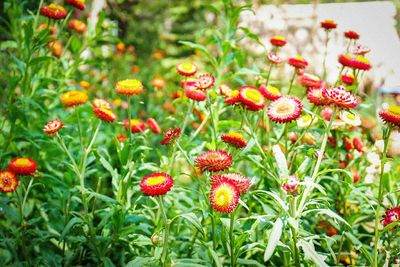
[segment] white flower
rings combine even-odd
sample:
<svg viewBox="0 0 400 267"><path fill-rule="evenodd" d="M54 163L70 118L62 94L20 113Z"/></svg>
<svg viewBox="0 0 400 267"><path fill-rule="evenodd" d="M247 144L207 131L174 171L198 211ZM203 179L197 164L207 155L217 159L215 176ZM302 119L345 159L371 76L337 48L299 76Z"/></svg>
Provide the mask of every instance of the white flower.
<svg viewBox="0 0 400 267"><path fill-rule="evenodd" d="M377 149L379 152L379 153L383 153L384 147L384 140L376 140L375 144L374 145Z"/></svg>
<svg viewBox="0 0 400 267"><path fill-rule="evenodd" d="M371 165L367 167L366 170L367 173L372 175L377 174L379 174L381 170L381 161L379 155L375 152L369 152L367 155L367 159L370 164ZM390 163L388 161L384 166L384 173L386 173L390 171L391 167Z"/></svg>
<svg viewBox="0 0 400 267"><path fill-rule="evenodd" d="M306 128L310 126L311 124L315 124L317 122L317 118L313 118L311 115L307 114L302 116L297 120L297 123L298 127L302 128Z"/></svg>
<svg viewBox="0 0 400 267"><path fill-rule="evenodd" d="M347 124L353 126L359 126L361 125L361 121L360 116L354 113L347 111L343 110L339 115L341 119L342 120Z"/></svg>

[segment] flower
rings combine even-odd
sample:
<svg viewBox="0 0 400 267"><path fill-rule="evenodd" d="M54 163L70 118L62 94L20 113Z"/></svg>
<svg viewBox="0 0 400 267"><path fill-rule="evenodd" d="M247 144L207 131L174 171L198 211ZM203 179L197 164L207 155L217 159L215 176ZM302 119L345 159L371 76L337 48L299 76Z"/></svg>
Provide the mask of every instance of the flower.
<svg viewBox="0 0 400 267"><path fill-rule="evenodd" d="M25 175L29 176L33 174L37 169L37 168L36 164L34 160L30 158L14 158L9 162L8 169L12 172L17 175Z"/></svg>
<svg viewBox="0 0 400 267"><path fill-rule="evenodd" d="M56 40L57 41L50 41L48 44L52 53L55 57L60 58L62 54L63 50L63 47L60 41Z"/></svg>
<svg viewBox="0 0 400 267"><path fill-rule="evenodd" d="M116 120L116 116L114 112L110 109L105 107L94 107L93 111L96 116L100 119L105 122L112 122Z"/></svg>
<svg viewBox="0 0 400 267"><path fill-rule="evenodd" d="M325 107L321 110L321 114L320 112L322 118L328 121L331 119L333 112L333 110L331 106L327 106Z"/></svg>
<svg viewBox="0 0 400 267"><path fill-rule="evenodd" d="M104 108L111 109L111 106L109 102L104 99L96 98L92 100L92 104L94 108Z"/></svg>
<svg viewBox="0 0 400 267"><path fill-rule="evenodd" d="M222 82L219 88L218 93L224 96L229 96L232 91L232 90L227 84L223 83Z"/></svg>
<svg viewBox="0 0 400 267"><path fill-rule="evenodd" d="M198 77L195 83L195 86L198 88L196 89L205 90L212 87L214 85L215 81L215 79L213 75L209 74L203 74Z"/></svg>
<svg viewBox="0 0 400 267"><path fill-rule="evenodd" d="M86 91L82 90L70 90L72 91L65 92L61 97L61 103L66 107L72 107L74 106L83 104L87 102L88 100L88 95Z"/></svg>
<svg viewBox="0 0 400 267"><path fill-rule="evenodd" d="M353 59L352 66L353 69L368 70L372 68L372 66L369 61L368 59L363 56L359 55L360 56L357 56Z"/></svg>
<svg viewBox="0 0 400 267"><path fill-rule="evenodd" d="M79 33L83 33L86 29L87 28L86 24L82 21L77 19L71 19L68 23L68 27L73 30L74 30Z"/></svg>
<svg viewBox="0 0 400 267"><path fill-rule="evenodd" d="M367 154L367 160L370 164L366 169L366 171L367 175L365 176L364 181L366 183L373 183L375 178L375 177L379 175L381 171L381 167L382 163L379 155L375 152L370 152L368 153ZM391 164L390 162L386 162L383 167L384 174L389 172L391 168Z"/></svg>
<svg viewBox="0 0 400 267"><path fill-rule="evenodd" d="M351 55L347 54L340 54L338 57L338 59L339 63L343 65L343 66L350 67L352 66L353 62L352 63L353 57Z"/></svg>
<svg viewBox="0 0 400 267"><path fill-rule="evenodd" d="M67 0L66 2L71 5L72 5L81 10L84 10L86 8L85 3L85 1L83 0Z"/></svg>
<svg viewBox="0 0 400 267"><path fill-rule="evenodd" d="M263 109L265 105L265 101L264 97L258 89L254 87L250 86L244 86L239 89L239 101L248 109L253 111L257 111Z"/></svg>
<svg viewBox="0 0 400 267"><path fill-rule="evenodd" d="M231 94L225 98L224 101L226 103L230 105L233 105L239 102L240 101L239 96L239 90L233 90L229 93Z"/></svg>
<svg viewBox="0 0 400 267"><path fill-rule="evenodd" d="M328 221L322 220L318 223L317 227L324 231L325 232L327 236L333 236L338 234L338 230Z"/></svg>
<svg viewBox="0 0 400 267"><path fill-rule="evenodd" d="M164 138L161 142L162 145L170 145L174 143L179 137L181 133L181 128L179 128L171 129L171 128L167 130L167 131L163 133L164 137Z"/></svg>
<svg viewBox="0 0 400 267"><path fill-rule="evenodd" d="M302 110L302 106L301 102L297 97L291 96L284 96L274 101L268 106L268 110L267 114L269 118L273 121L277 123L287 123L297 119L301 114Z"/></svg>
<svg viewBox="0 0 400 267"><path fill-rule="evenodd" d="M352 86L355 80L355 78L353 74L349 73L350 74L345 74L341 75L341 81L345 84L350 86L351 84Z"/></svg>
<svg viewBox="0 0 400 267"><path fill-rule="evenodd" d="M14 192L16 189L18 185L18 180L15 174L12 172L8 170L1 170L0 173L0 190L6 193L9 192Z"/></svg>
<svg viewBox="0 0 400 267"><path fill-rule="evenodd" d="M400 106L394 105L389 105L379 112L379 116L384 122L393 126L395 126L400 127Z"/></svg>
<svg viewBox="0 0 400 267"><path fill-rule="evenodd" d="M160 127L157 122L154 118L150 118L147 120L147 124L152 132L156 134L160 134L162 132Z"/></svg>
<svg viewBox="0 0 400 267"><path fill-rule="evenodd" d="M197 80L193 78L188 78L181 80L180 85L181 88L185 89L185 87L196 87L196 84Z"/></svg>
<svg viewBox="0 0 400 267"><path fill-rule="evenodd" d="M328 19L326 20L325 20L320 23L321 27L325 29L325 30L329 30L334 29L337 27L337 23L333 20Z"/></svg>
<svg viewBox="0 0 400 267"><path fill-rule="evenodd" d="M62 6L54 4L51 4L47 6L42 6L40 9L40 14L49 18L55 19L57 20L65 18L67 15L67 14L65 10Z"/></svg>
<svg viewBox="0 0 400 267"><path fill-rule="evenodd" d="M272 101L276 100L282 96L282 95L279 89L276 87L269 85L265 86L261 85L259 88L259 90L264 97L271 101Z"/></svg>
<svg viewBox="0 0 400 267"><path fill-rule="evenodd" d="M53 120L50 120L44 127L43 132L49 135L49 136L53 136L57 134L61 129L63 126L63 124L61 120L57 119Z"/></svg>
<svg viewBox="0 0 400 267"><path fill-rule="evenodd" d="M213 185L211 189L210 198L210 202L213 208L217 211L221 213L230 213L237 207L239 200L240 192L233 183L226 179L224 179L218 183Z"/></svg>
<svg viewBox="0 0 400 267"><path fill-rule="evenodd" d="M125 134L119 134L118 136L117 134L117 139L119 142L123 142L126 141L127 137Z"/></svg>
<svg viewBox="0 0 400 267"><path fill-rule="evenodd" d="M303 69L306 67L307 67L308 63L303 57L299 56L296 56L288 59L288 64L296 68Z"/></svg>
<svg viewBox="0 0 400 267"><path fill-rule="evenodd" d="M392 223L400 220L400 206L394 208L386 210L385 213L385 214L382 219L381 222L382 223L384 227Z"/></svg>
<svg viewBox="0 0 400 267"><path fill-rule="evenodd" d="M306 73L301 76L300 76L298 80L299 84L300 84L305 87L309 88L310 87L321 87L321 86L323 82L318 76Z"/></svg>
<svg viewBox="0 0 400 267"><path fill-rule="evenodd" d="M328 104L328 100L323 96L323 90L324 86L317 88L309 88L307 94L307 98L309 102L314 104L315 105L319 106L326 105Z"/></svg>
<svg viewBox="0 0 400 267"><path fill-rule="evenodd" d="M137 133L141 132L145 130L146 126L142 120L138 119L131 119L131 132L133 133ZM129 127L129 120L124 120L124 127L127 131Z"/></svg>
<svg viewBox="0 0 400 267"><path fill-rule="evenodd" d="M170 190L173 185L174 182L171 176L165 173L161 172L156 172L158 173L154 173L144 176L142 179L140 183L140 187L142 191L145 195L152 196L159 196L164 195Z"/></svg>
<svg viewBox="0 0 400 267"><path fill-rule="evenodd" d="M357 115L357 114L344 110L340 112L339 116L341 120L345 122L345 123L355 127L361 125L361 121L360 116Z"/></svg>
<svg viewBox="0 0 400 267"><path fill-rule="evenodd" d="M87 89L88 89L92 86L91 85L88 81L83 80L79 82L79 84L82 88Z"/></svg>
<svg viewBox="0 0 400 267"><path fill-rule="evenodd" d="M370 48L367 47L362 45L358 44L354 50L353 49L353 54L358 55L364 56L366 54L370 52Z"/></svg>
<svg viewBox="0 0 400 267"><path fill-rule="evenodd" d="M115 87L117 93L125 95L135 95L140 94L143 90L143 85L139 80L133 79L125 79L127 80L118 81Z"/></svg>
<svg viewBox="0 0 400 267"><path fill-rule="evenodd" d="M240 133L232 131L230 131L226 134L222 134L221 137L221 139L226 143L240 149L245 147L247 146L247 142L246 141Z"/></svg>
<svg viewBox="0 0 400 267"><path fill-rule="evenodd" d="M213 172L218 171L222 171L229 168L231 166L232 162L232 156L225 152L226 151L218 150L212 150L203 153L195 159L195 165L201 169L201 171L209 171Z"/></svg>
<svg viewBox="0 0 400 267"><path fill-rule="evenodd" d="M346 38L356 40L360 38L360 36L357 32L349 30L349 31L344 32L344 35Z"/></svg>
<svg viewBox="0 0 400 267"><path fill-rule="evenodd" d="M293 195L297 195L298 191L298 188L300 184L298 180L296 175L293 175L289 177L285 183L284 182L281 188L288 193L292 194Z"/></svg>
<svg viewBox="0 0 400 267"><path fill-rule="evenodd" d="M196 101L202 101L206 100L207 95L206 94L204 91L196 89L196 87L191 86L187 86L185 89L185 95L189 98Z"/></svg>
<svg viewBox="0 0 400 267"><path fill-rule="evenodd" d="M354 137L353 139L353 143L354 147L358 152L365 153L365 147L360 137Z"/></svg>
<svg viewBox="0 0 400 267"><path fill-rule="evenodd" d="M251 186L249 178L239 173L226 173L222 174L217 174L212 176L210 180L211 185L214 185L222 182L227 180L230 182L238 189L239 193L246 193L250 187Z"/></svg>
<svg viewBox="0 0 400 267"><path fill-rule="evenodd" d="M274 46L281 47L285 45L287 43L284 37L280 36L275 36L270 39L270 43Z"/></svg>
<svg viewBox="0 0 400 267"><path fill-rule="evenodd" d="M163 89L166 85L166 81L161 77L157 76L152 79L151 83L153 87L159 90Z"/></svg>
<svg viewBox="0 0 400 267"><path fill-rule="evenodd" d="M185 76L193 76L197 71L197 67L193 64L189 62L183 62L185 63L181 63L176 66L176 69L180 75Z"/></svg>
<svg viewBox="0 0 400 267"><path fill-rule="evenodd" d="M306 128L313 124L317 122L317 119L312 117L311 115L307 114L302 116L298 119L297 120L297 124L299 128Z"/></svg>
<svg viewBox="0 0 400 267"><path fill-rule="evenodd" d="M269 54L268 52L267 58L270 62L274 64L279 64L283 62L281 61L283 61L281 57L280 57L276 54L272 52L270 52Z"/></svg>
<svg viewBox="0 0 400 267"><path fill-rule="evenodd" d="M349 92L347 92L343 86L339 86L337 87L324 87L322 93L325 98L332 104L339 108L343 109L347 109L354 108L358 105L359 101L358 99Z"/></svg>

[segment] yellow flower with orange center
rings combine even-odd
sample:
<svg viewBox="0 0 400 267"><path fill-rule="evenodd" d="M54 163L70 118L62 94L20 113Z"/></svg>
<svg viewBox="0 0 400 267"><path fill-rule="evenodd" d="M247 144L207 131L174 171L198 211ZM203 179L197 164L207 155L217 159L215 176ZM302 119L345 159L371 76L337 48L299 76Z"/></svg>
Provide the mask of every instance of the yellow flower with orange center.
<svg viewBox="0 0 400 267"><path fill-rule="evenodd" d="M79 82L79 84L82 88L87 89L88 89L92 86L91 85L88 81L83 80Z"/></svg>
<svg viewBox="0 0 400 267"><path fill-rule="evenodd" d="M72 91L65 92L61 97L61 103L66 107L72 107L78 105L80 105L86 103L88 100L88 95L86 91L82 90L70 90Z"/></svg>
<svg viewBox="0 0 400 267"><path fill-rule="evenodd" d="M241 133L232 131L230 131L226 134L222 134L221 137L221 139L226 143L240 149L241 148L243 148L247 146L247 142L246 141L243 137Z"/></svg>
<svg viewBox="0 0 400 267"><path fill-rule="evenodd" d="M115 87L116 91L120 94L127 95L135 95L140 94L143 90L143 84L139 80L133 79L128 79L117 82L117 83Z"/></svg>

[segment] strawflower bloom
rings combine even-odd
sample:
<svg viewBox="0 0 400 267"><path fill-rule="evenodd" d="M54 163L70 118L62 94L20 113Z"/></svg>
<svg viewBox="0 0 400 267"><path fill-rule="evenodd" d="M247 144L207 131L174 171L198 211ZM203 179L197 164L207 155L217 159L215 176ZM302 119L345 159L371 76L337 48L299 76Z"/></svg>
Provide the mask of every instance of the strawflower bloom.
<svg viewBox="0 0 400 267"><path fill-rule="evenodd" d="M100 108L95 107L94 106L93 111L96 116L97 117L103 121L109 123L107 122L112 122L116 120L116 116L114 112L112 110L105 107L98 107Z"/></svg>
<svg viewBox="0 0 400 267"><path fill-rule="evenodd" d="M237 207L239 200L240 195L239 191L233 183L226 179L218 183L213 185L211 189L210 198L210 202L213 208L217 211L221 213L230 213Z"/></svg>
<svg viewBox="0 0 400 267"><path fill-rule="evenodd" d="M366 46L365 46L358 44L354 50L353 49L353 54L363 56L368 53L370 52L370 48L369 48Z"/></svg>
<svg viewBox="0 0 400 267"><path fill-rule="evenodd" d="M329 103L327 99L326 100L322 93L323 91L324 86L321 87L317 88L309 88L307 92L307 98L309 102L315 104L313 105L321 106L326 105Z"/></svg>
<svg viewBox="0 0 400 267"><path fill-rule="evenodd" d="M44 127L43 132L49 135L50 136L54 136L60 131L63 126L63 124L61 120L57 119L53 120L50 120Z"/></svg>
<svg viewBox="0 0 400 267"><path fill-rule="evenodd" d="M226 134L222 134L221 137L221 139L226 143L230 145L239 149L241 149L247 146L247 142L239 132L230 131Z"/></svg>
<svg viewBox="0 0 400 267"><path fill-rule="evenodd" d="M353 139L353 143L354 147L357 151L361 153L365 153L365 148L366 150L365 146L360 137L354 137Z"/></svg>
<svg viewBox="0 0 400 267"><path fill-rule="evenodd" d="M117 93L125 95L135 95L140 94L143 90L143 84L139 80L133 79L125 79L127 80L118 81L115 87Z"/></svg>
<svg viewBox="0 0 400 267"><path fill-rule="evenodd" d="M300 100L296 97L292 96L284 96L274 101L268 106L268 110L267 114L269 118L273 121L277 123L288 123L292 121L297 119L301 114L302 110L302 104Z"/></svg>
<svg viewBox="0 0 400 267"><path fill-rule="evenodd" d="M239 192L243 194L247 192L251 185L250 180L249 178L239 173L225 173L221 174L217 174L212 176L210 180L211 185L219 184L225 180L229 181L237 188Z"/></svg>
<svg viewBox="0 0 400 267"><path fill-rule="evenodd" d="M213 172L226 170L227 169L231 166L232 162L232 156L227 153L227 152L220 150L211 150L213 151L208 151L203 153L195 159L195 165L202 171L209 171Z"/></svg>
<svg viewBox="0 0 400 267"><path fill-rule="evenodd" d="M232 90L227 84L223 83L222 83L219 88L218 93L224 96L229 96L231 94Z"/></svg>
<svg viewBox="0 0 400 267"><path fill-rule="evenodd" d="M83 80L79 82L79 84L82 88L87 89L88 89L92 86L91 85L88 81Z"/></svg>
<svg viewBox="0 0 400 267"><path fill-rule="evenodd" d="M281 47L285 45L287 43L284 37L280 36L276 35L278 36L275 36L270 39L270 43L274 46Z"/></svg>
<svg viewBox="0 0 400 267"><path fill-rule="evenodd" d="M264 97L271 101L272 101L276 100L282 96L282 95L279 89L276 87L269 85L266 86L262 85L259 88L259 90Z"/></svg>
<svg viewBox="0 0 400 267"><path fill-rule="evenodd" d="M60 41L56 40L57 41L50 41L48 44L52 53L55 57L60 58L62 54L63 50L63 47Z"/></svg>
<svg viewBox="0 0 400 267"><path fill-rule="evenodd" d="M65 92L61 97L61 103L66 107L71 107L79 105L84 104L88 101L88 95L86 91L82 90L70 90L72 91Z"/></svg>
<svg viewBox="0 0 400 267"><path fill-rule="evenodd" d="M302 116L298 119L297 120L297 124L299 128L306 128L313 124L317 122L317 119L312 117L310 114L307 114Z"/></svg>
<svg viewBox="0 0 400 267"><path fill-rule="evenodd" d="M239 89L239 100L248 110L257 111L263 109L265 105L265 99L261 92L256 88L251 86L244 86Z"/></svg>
<svg viewBox="0 0 400 267"><path fill-rule="evenodd" d="M151 82L153 87L159 90L161 90L166 86L166 82L163 78L158 76L158 77L153 78Z"/></svg>
<svg viewBox="0 0 400 267"><path fill-rule="evenodd" d="M171 128L167 130L167 131L163 133L164 137L164 138L161 142L162 145L170 145L174 143L179 137L181 133L181 128L179 128L171 129Z"/></svg>
<svg viewBox="0 0 400 267"><path fill-rule="evenodd" d="M37 169L37 168L36 164L34 160L30 158L14 158L9 162L8 169L12 172L17 175L24 175L29 176L33 174Z"/></svg>
<svg viewBox="0 0 400 267"><path fill-rule="evenodd" d="M132 133L136 133L143 132L145 130L146 126L145 124L142 120L138 119L131 119L131 131ZM129 120L124 120L124 126L126 130L129 128Z"/></svg>
<svg viewBox="0 0 400 267"><path fill-rule="evenodd" d="M143 177L140 183L140 187L142 191L145 195L152 196L159 196L164 195L170 190L173 185L174 182L171 176L166 173L160 172L156 172L158 173L154 173L144 176L146 177Z"/></svg>
<svg viewBox="0 0 400 267"><path fill-rule="evenodd" d="M110 104L107 100L98 98L96 98L92 100L92 106L95 108L104 108L111 109L111 105Z"/></svg>
<svg viewBox="0 0 400 267"><path fill-rule="evenodd" d="M337 27L337 23L333 20L328 19L326 20L325 20L320 23L321 27L325 29L325 30L329 30L334 29Z"/></svg>
<svg viewBox="0 0 400 267"><path fill-rule="evenodd" d="M233 105L239 102L240 101L239 96L239 90L233 90L229 93L231 94L225 98L224 101L226 104Z"/></svg>
<svg viewBox="0 0 400 267"><path fill-rule="evenodd" d="M193 64L189 62L183 62L185 63L181 63L176 66L176 69L180 75L185 76L193 76L197 71L197 67Z"/></svg>
<svg viewBox="0 0 400 267"><path fill-rule="evenodd" d="M340 54L338 57L338 59L339 63L343 65L344 66L348 67L352 67L353 65L353 57L351 55L347 54Z"/></svg>
<svg viewBox="0 0 400 267"><path fill-rule="evenodd" d="M379 112L379 116L384 122L393 126L395 126L400 127L400 106L396 105L390 105L386 107L381 111Z"/></svg>
<svg viewBox="0 0 400 267"><path fill-rule="evenodd" d="M368 59L363 56L355 56L357 57L353 58L352 64L352 68L355 69L364 70L366 71L371 69L372 67Z"/></svg>
<svg viewBox="0 0 400 267"><path fill-rule="evenodd" d="M12 172L8 170L1 170L0 173L0 190L6 193L9 192L14 192L16 189L18 185L18 180L15 174Z"/></svg>
<svg viewBox="0 0 400 267"><path fill-rule="evenodd" d="M85 1L83 0L67 0L66 2L71 5L72 5L81 10L84 10L86 8L85 3Z"/></svg>
<svg viewBox="0 0 400 267"><path fill-rule="evenodd" d="M349 92L347 92L343 86L339 86L337 87L325 87L322 92L324 97L332 104L339 108L344 109L350 109L354 108L358 105L359 101L358 99Z"/></svg>
<svg viewBox="0 0 400 267"><path fill-rule="evenodd" d="M344 36L349 39L356 40L360 38L360 36L357 32L349 30L349 31L344 32Z"/></svg>
<svg viewBox="0 0 400 267"><path fill-rule="evenodd" d="M156 134L160 134L162 132L160 127L157 122L154 118L150 118L147 120L147 124L152 132Z"/></svg>
<svg viewBox="0 0 400 267"><path fill-rule="evenodd" d="M198 76L198 77L196 81L195 86L198 88L196 89L205 90L211 88L214 84L215 83L215 79L213 75L209 74L205 74Z"/></svg>
<svg viewBox="0 0 400 267"><path fill-rule="evenodd" d="M296 176L297 175L291 175L287 180L282 186L281 188L288 193L293 194L291 195L296 195L298 192L298 188L300 184Z"/></svg>
<svg viewBox="0 0 400 267"><path fill-rule="evenodd" d="M117 134L117 139L119 142L123 142L126 141L127 138L126 134L119 134L118 136Z"/></svg>
<svg viewBox="0 0 400 267"><path fill-rule="evenodd" d="M83 33L86 29L87 28L86 24L82 21L77 19L71 19L68 23L68 27L73 30L74 30L79 33Z"/></svg>
<svg viewBox="0 0 400 267"><path fill-rule="evenodd" d="M384 226L386 226L392 223L400 220L400 206L394 208L386 210L385 214L382 219L381 222L383 225Z"/></svg>
<svg viewBox="0 0 400 267"><path fill-rule="evenodd" d="M301 85L308 88L311 87L322 87L320 86L324 83L323 82L318 76L307 73L306 73L299 77L298 82Z"/></svg>
<svg viewBox="0 0 400 267"><path fill-rule="evenodd" d="M298 69L303 69L307 67L308 66L308 62L302 57L300 56L296 56L288 59L288 64Z"/></svg>
<svg viewBox="0 0 400 267"><path fill-rule="evenodd" d="M53 4L51 4L47 6L42 6L40 9L40 14L49 18L58 20L61 19L65 18L67 15L67 13L63 7L59 5Z"/></svg>
<svg viewBox="0 0 400 267"><path fill-rule="evenodd" d="M280 57L276 54L272 52L270 52L269 54L268 52L267 58L271 63L276 64L281 64L283 61L281 57Z"/></svg>
<svg viewBox="0 0 400 267"><path fill-rule="evenodd" d="M340 119L346 123L347 124L355 127L361 125L361 120L360 116L354 113L344 110L342 111L341 111L339 115Z"/></svg>
<svg viewBox="0 0 400 267"><path fill-rule="evenodd" d="M207 97L206 93L204 91L197 89L193 86L187 86L185 89L185 95L189 98L196 101L205 101Z"/></svg>
<svg viewBox="0 0 400 267"><path fill-rule="evenodd" d="M355 78L353 74L349 73L350 74L345 74L341 75L341 80L344 84L349 85L349 86L354 84L355 80Z"/></svg>
<svg viewBox="0 0 400 267"><path fill-rule="evenodd" d="M328 121L330 120L333 114L333 108L331 106L327 106L325 107L321 110L321 114L320 112L322 118Z"/></svg>

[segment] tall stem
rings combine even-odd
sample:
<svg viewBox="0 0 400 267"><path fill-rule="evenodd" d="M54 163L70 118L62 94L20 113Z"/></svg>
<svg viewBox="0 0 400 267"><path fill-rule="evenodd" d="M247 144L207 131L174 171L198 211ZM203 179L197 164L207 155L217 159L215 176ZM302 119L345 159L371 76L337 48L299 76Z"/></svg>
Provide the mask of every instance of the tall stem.
<svg viewBox="0 0 400 267"><path fill-rule="evenodd" d="M290 95L292 88L294 80L296 76L296 69L295 69L290 82L288 93L288 95Z"/></svg>
<svg viewBox="0 0 400 267"><path fill-rule="evenodd" d="M298 234L295 227L291 226L291 230L293 238L293 250L295 262L296 267L300 267L300 260L299 253L297 245L298 241ZM290 202L290 212L292 217L295 218L296 216L296 197L292 196Z"/></svg>
<svg viewBox="0 0 400 267"><path fill-rule="evenodd" d="M326 61L328 49L329 37L329 32L330 31L326 30L325 48L324 54L323 65L323 74L322 79L325 80L326 78L327 73L326 68Z"/></svg>
<svg viewBox="0 0 400 267"><path fill-rule="evenodd" d="M234 241L235 243L234 236L234 225L235 213L233 210L230 214L230 227L229 231L230 247L231 265L231 267L232 267L236 266L236 262L234 250Z"/></svg>
<svg viewBox="0 0 400 267"><path fill-rule="evenodd" d="M163 247L162 254L161 258L162 266L167 266L166 261L168 249L168 245L169 229L169 224L168 220L163 204L162 197L160 196L159 195L158 200L160 209L163 217L164 223L163 243Z"/></svg>

